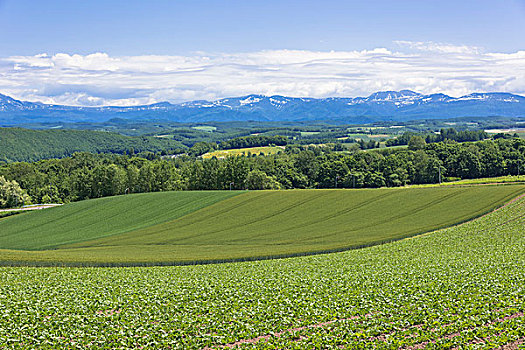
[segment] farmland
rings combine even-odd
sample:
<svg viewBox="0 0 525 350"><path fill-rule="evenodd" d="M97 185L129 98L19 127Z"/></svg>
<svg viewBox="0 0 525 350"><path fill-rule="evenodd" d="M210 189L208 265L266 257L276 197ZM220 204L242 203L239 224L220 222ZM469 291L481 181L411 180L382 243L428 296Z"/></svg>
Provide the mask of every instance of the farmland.
<svg viewBox="0 0 525 350"><path fill-rule="evenodd" d="M525 337L525 300L523 296L525 281L525 244L524 225L525 201L521 199L495 212L462 225L390 244L339 253L275 260L200 266L113 268L50 268L8 267L0 268L0 306L3 316L0 320L0 343L7 348L169 348L173 349L272 348L423 349L440 349L467 348L492 349L508 344L518 345Z"/></svg>
<svg viewBox="0 0 525 350"><path fill-rule="evenodd" d="M22 214L0 221L0 259L4 264L83 265L121 266L126 265L184 264L257 259L337 251L383 243L449 226L482 215L525 191L524 185L486 186L455 186L424 188L390 189L257 191L221 191L169 192L120 196L79 202L37 212Z"/></svg>
<svg viewBox="0 0 525 350"><path fill-rule="evenodd" d="M449 186L485 184L504 184L517 183L525 184L525 175L508 175L504 176L485 178L465 179L452 181L448 182L444 182L440 184L432 184L414 185L410 185L411 188L421 188L428 187L445 186Z"/></svg>
<svg viewBox="0 0 525 350"><path fill-rule="evenodd" d="M209 132L213 132L217 130L217 127L213 126L204 125L200 125L198 126L193 126L192 128L196 130L204 131Z"/></svg>
<svg viewBox="0 0 525 350"><path fill-rule="evenodd" d="M65 206L17 216L3 222L2 229L0 235L3 247L7 247L15 249L54 249L61 245L78 241L83 241L109 235L113 235L146 227L169 221L239 193L234 191L230 192L220 191L203 191L201 192L166 192L150 194L139 194L127 196L117 196L74 203Z"/></svg>
<svg viewBox="0 0 525 350"><path fill-rule="evenodd" d="M255 147L232 149L212 151L201 156L206 159L214 157L220 158L224 158L230 156L239 156L241 155L246 156L252 154L258 155L261 153L268 155L269 154L275 154L279 152L283 151L284 147L272 146L265 146L261 147Z"/></svg>

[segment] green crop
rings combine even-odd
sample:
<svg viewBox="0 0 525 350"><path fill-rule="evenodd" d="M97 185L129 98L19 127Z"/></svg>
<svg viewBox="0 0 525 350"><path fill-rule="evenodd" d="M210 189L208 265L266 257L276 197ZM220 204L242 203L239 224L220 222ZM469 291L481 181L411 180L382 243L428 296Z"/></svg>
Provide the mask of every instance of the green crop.
<svg viewBox="0 0 525 350"><path fill-rule="evenodd" d="M0 260L7 264L25 263L56 265L64 264L75 265L129 266L202 263L246 260L331 252L383 243L431 231L469 220L491 210L525 190L523 185L479 186L403 189L323 190L261 191L239 192L180 192L134 195L88 201L10 218L0 222L0 249Z"/></svg>
<svg viewBox="0 0 525 350"><path fill-rule="evenodd" d="M492 349L523 340L525 336L525 199L521 199L477 220L429 234L388 244L339 253L263 261L210 265L169 267L87 268L58 268L0 267L0 348L70 348L89 349L130 348L195 349L227 347L281 349L285 348L352 349L451 349L455 348Z"/></svg>
<svg viewBox="0 0 525 350"><path fill-rule="evenodd" d="M58 207L23 214L1 222L0 229L0 248L33 250L54 249L61 245L81 241L118 234L154 225L172 220L242 192L236 191L215 191L185 192L165 192L136 194L110 197L77 202Z"/></svg>

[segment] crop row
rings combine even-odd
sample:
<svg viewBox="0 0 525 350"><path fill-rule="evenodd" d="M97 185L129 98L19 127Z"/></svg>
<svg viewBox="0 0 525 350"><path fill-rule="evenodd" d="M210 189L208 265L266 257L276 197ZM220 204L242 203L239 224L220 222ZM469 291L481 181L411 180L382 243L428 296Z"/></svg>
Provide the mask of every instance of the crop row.
<svg viewBox="0 0 525 350"><path fill-rule="evenodd" d="M413 349L496 348L525 338L525 216L525 201L523 199L480 219L446 230L390 244L341 253L277 260L201 266L133 268L0 268L0 347L9 348L171 348L175 349L232 348L286 348Z"/></svg>

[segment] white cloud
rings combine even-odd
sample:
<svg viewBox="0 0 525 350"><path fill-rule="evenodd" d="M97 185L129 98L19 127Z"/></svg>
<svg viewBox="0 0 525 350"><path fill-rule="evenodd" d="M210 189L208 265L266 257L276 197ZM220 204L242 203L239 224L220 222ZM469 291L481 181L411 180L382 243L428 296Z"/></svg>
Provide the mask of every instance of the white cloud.
<svg viewBox="0 0 525 350"><path fill-rule="evenodd" d="M415 50L442 53L455 53L474 54L479 54L482 50L481 48L473 46L461 45L454 45L445 43L425 42L403 41L395 41L394 43L402 47L407 47Z"/></svg>
<svg viewBox="0 0 525 350"><path fill-rule="evenodd" d="M255 93L269 95L275 94L300 97L365 96L375 91L409 89L424 93L442 92L456 97L473 92L502 91L521 94L525 93L525 51L510 53L490 53L474 47L445 44L398 41L399 51L383 48L359 51L336 51L322 52L298 50L274 50L232 54L220 53L196 53L190 56L161 56L155 55L112 57L105 53L96 53L85 55L59 53L54 55L16 56L0 58L0 92L20 99L50 103L78 105L118 105L145 104L163 101L178 102L199 99L213 100L218 98Z"/></svg>

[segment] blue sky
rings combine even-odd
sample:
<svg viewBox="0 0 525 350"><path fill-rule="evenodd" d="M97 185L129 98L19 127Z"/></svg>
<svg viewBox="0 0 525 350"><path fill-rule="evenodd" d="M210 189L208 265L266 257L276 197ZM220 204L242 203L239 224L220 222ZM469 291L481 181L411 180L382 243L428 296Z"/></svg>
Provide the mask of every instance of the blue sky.
<svg viewBox="0 0 525 350"><path fill-rule="evenodd" d="M334 50L358 50L391 46L395 40L428 41L483 47L489 51L510 52L525 48L525 0L476 0L358 1L332 0L316 1L302 0L229 1L177 0L172 1L114 0L64 1L0 0L1 55L30 55L44 52L53 53L63 52L85 54L102 51L112 55L166 54L187 54L195 51L236 52L271 49Z"/></svg>
<svg viewBox="0 0 525 350"><path fill-rule="evenodd" d="M454 95L491 90L525 93L525 0L387 1L293 1L289 0L241 1L146 1L126 0L54 1L0 0L0 92L30 100L82 105L150 103L165 100L176 102L192 99L209 99L254 93L317 97L366 95L377 90L407 88L427 93L440 91Z"/></svg>

